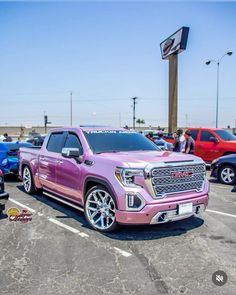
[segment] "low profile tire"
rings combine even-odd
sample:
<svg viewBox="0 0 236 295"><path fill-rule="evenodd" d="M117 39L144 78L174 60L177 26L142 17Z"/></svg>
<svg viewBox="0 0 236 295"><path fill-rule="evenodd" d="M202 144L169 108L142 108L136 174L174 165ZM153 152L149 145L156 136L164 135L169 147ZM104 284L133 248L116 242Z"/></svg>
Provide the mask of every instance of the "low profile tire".
<svg viewBox="0 0 236 295"><path fill-rule="evenodd" d="M85 204L84 209L85 217L90 226L98 231L103 232L109 232L114 231L118 228L118 224L116 221L115 212L116 208L116 204L114 198L108 191L104 186L98 185L93 187L86 193L85 200Z"/></svg>
<svg viewBox="0 0 236 295"><path fill-rule="evenodd" d="M28 166L24 166L22 175L23 181L23 186L26 193L31 194L35 193L36 191L34 184L34 183L33 179L32 174L29 167Z"/></svg>
<svg viewBox="0 0 236 295"><path fill-rule="evenodd" d="M236 170L233 166L229 165L225 165L219 169L218 175L218 179L221 183L229 185L232 185L236 183Z"/></svg>

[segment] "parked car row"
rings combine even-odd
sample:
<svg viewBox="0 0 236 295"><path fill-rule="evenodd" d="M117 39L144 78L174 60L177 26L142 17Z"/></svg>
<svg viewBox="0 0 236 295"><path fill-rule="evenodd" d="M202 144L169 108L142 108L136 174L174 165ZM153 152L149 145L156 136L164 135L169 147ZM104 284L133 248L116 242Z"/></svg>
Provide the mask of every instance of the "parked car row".
<svg viewBox="0 0 236 295"><path fill-rule="evenodd" d="M113 228L112 223L116 223L113 215L114 209L108 209L107 204L103 203L103 207L99 207L104 200L103 194L110 195L109 206L117 205L120 201L121 211L125 210L120 199L113 196L114 187L107 186L106 182L114 184L114 179L104 179L105 169L102 173L99 169L106 165L107 169L113 165L112 161L116 162L115 175L124 187L147 187L147 191L142 192L143 195L154 194L167 194L166 189L170 190L172 186L181 180L177 188L189 177L188 185L192 179L194 166L188 167L188 171L182 165L179 156L175 159L180 161L178 168L173 167L168 178L168 186L164 187L165 175L165 170L159 180L159 171L163 165L176 158L169 153L157 156L162 164L149 170L152 174L154 169L158 176L152 175L151 184L141 184L141 163L151 166L153 161L157 162L157 157L153 154L154 158L150 157L151 153L158 150L153 143L149 146L142 136L134 132L112 129L106 130L100 129L88 129L60 129L39 140L43 145L41 149L35 148L36 140L32 143L26 142L0 142L0 213L4 210L8 195L4 190L4 184L3 175L10 174L21 175L26 193L32 193L39 189L43 189L49 194L57 197L61 190L67 193L62 196L63 200L78 202L77 206L85 207L87 219L92 226L99 230L109 230ZM192 135L195 140L196 150L196 155L203 157L210 154L220 155L235 152L236 137L227 131L219 129L190 128ZM231 185L236 183L236 155L230 154L213 160L211 164L211 176L217 178L220 182ZM146 201L150 202L150 197L141 197L139 193L126 193L127 202L125 206L126 210L138 211ZM84 173L87 168L89 172L89 183L88 190L84 192L86 198L91 199L87 208L80 195L86 187L81 187L86 181ZM107 216L106 225L101 223L97 226L92 212L96 210L102 216ZM117 223L136 223L136 220L130 221L129 211L125 217L120 213ZM165 222L169 217L165 211L163 216L159 216L155 223ZM127 163L134 163L135 169L120 168ZM97 136L97 134L116 135L108 140L107 136ZM201 144L208 152L200 154ZM92 199L96 190L100 192L96 198ZM95 208L93 204L97 199L101 199ZM126 139L122 138L121 134L126 134ZM197 160L191 158L186 162ZM139 136L134 142L134 136ZM108 160L113 153L113 159ZM189 156L183 155L184 160ZM95 169L91 169L95 162ZM154 186L150 192L150 185ZM81 180L78 184L78 175ZM200 192L200 187L195 190ZM99 189L100 185L104 189ZM142 150L141 154L137 153ZM102 154L101 158L98 154ZM54 175L50 174L54 171ZM54 189L58 187L58 191Z"/></svg>

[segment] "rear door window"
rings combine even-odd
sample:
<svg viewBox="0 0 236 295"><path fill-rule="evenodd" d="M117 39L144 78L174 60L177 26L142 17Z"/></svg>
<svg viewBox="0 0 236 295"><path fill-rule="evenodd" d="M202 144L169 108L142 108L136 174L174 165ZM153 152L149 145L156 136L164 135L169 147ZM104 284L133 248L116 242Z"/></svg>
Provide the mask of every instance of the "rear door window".
<svg viewBox="0 0 236 295"><path fill-rule="evenodd" d="M62 132L56 132L51 134L49 139L47 145L46 149L50 152L61 153L63 144L64 142L64 133Z"/></svg>
<svg viewBox="0 0 236 295"><path fill-rule="evenodd" d="M211 142L210 138L215 136L210 132L208 131L201 131L200 140L200 141L207 142Z"/></svg>

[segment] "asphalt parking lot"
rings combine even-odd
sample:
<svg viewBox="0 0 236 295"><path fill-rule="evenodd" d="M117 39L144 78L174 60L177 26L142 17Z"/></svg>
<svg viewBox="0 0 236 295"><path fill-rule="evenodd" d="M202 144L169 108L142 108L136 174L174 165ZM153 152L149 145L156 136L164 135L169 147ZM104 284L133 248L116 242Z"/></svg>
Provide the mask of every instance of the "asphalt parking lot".
<svg viewBox="0 0 236 295"><path fill-rule="evenodd" d="M10 195L10 200L6 207L26 208L32 212L32 220L27 223L11 222L8 218L3 216L0 220L0 294L7 294L75 294L151 294L186 293L235 294L236 284L236 190L233 186L225 186L211 179L211 188L209 205L208 209L201 218L193 217L183 221L153 226L123 227L116 233L102 234L89 228L86 223L82 213L51 200L44 196L30 196L24 193L20 182L11 177L6 180L6 189ZM218 270L224 270L229 278L224 286L216 286L212 281L212 274Z"/></svg>

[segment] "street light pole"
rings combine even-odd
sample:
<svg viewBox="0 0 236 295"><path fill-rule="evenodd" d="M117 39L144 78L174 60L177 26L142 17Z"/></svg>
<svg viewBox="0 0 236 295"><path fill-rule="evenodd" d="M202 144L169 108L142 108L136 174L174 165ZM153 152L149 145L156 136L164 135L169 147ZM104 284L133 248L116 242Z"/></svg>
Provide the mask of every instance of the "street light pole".
<svg viewBox="0 0 236 295"><path fill-rule="evenodd" d="M220 63L218 59L217 64L217 94L216 109L216 128L218 128L218 119L219 103L219 75Z"/></svg>
<svg viewBox="0 0 236 295"><path fill-rule="evenodd" d="M219 105L219 73L221 60L227 55L230 56L234 53L230 51L226 53L220 58L216 61L217 60L209 60L204 64L209 65L210 65L211 62L216 62L217 66L217 86L216 103L216 128L218 128L218 121Z"/></svg>

